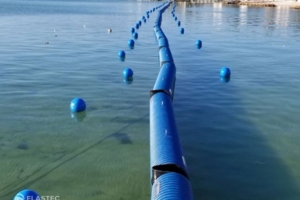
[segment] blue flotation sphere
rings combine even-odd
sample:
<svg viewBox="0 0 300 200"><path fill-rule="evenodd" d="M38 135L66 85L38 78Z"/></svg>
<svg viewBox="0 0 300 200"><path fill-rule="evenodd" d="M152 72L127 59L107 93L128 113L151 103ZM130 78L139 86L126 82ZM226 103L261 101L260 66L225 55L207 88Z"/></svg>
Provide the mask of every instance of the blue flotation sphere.
<svg viewBox="0 0 300 200"><path fill-rule="evenodd" d="M84 100L80 98L76 98L72 100L70 104L70 108L72 112L81 112L85 110L86 108L86 104Z"/></svg>
<svg viewBox="0 0 300 200"><path fill-rule="evenodd" d="M174 19L175 19L176 22L177 19L176 15Z"/></svg>
<svg viewBox="0 0 300 200"><path fill-rule="evenodd" d="M134 33L135 32L135 28L131 28L131 33Z"/></svg>
<svg viewBox="0 0 300 200"><path fill-rule="evenodd" d="M146 19L143 19L144 23L146 23Z"/></svg>
<svg viewBox="0 0 300 200"><path fill-rule="evenodd" d="M129 47L133 47L135 43L134 40L130 39L129 41L128 39L128 45Z"/></svg>
<svg viewBox="0 0 300 200"><path fill-rule="evenodd" d="M125 58L126 54L123 50L120 50L118 54L119 58Z"/></svg>
<svg viewBox="0 0 300 200"><path fill-rule="evenodd" d="M184 34L184 28L181 28L180 31L181 34Z"/></svg>
<svg viewBox="0 0 300 200"><path fill-rule="evenodd" d="M147 18L149 18L149 15L147 15Z"/></svg>
<svg viewBox="0 0 300 200"><path fill-rule="evenodd" d="M181 24L181 22L179 21L177 23L179 27Z"/></svg>
<svg viewBox="0 0 300 200"><path fill-rule="evenodd" d="M132 69L128 68L125 68L123 71L123 77L127 79L130 78L132 78L133 74L133 73Z"/></svg>
<svg viewBox="0 0 300 200"><path fill-rule="evenodd" d="M135 26L136 29L139 29L139 24L138 22Z"/></svg>
<svg viewBox="0 0 300 200"><path fill-rule="evenodd" d="M27 190L23 190L18 193L14 198L14 200L25 200L30 199L34 200L42 198L34 191L29 189L25 189Z"/></svg>
<svg viewBox="0 0 300 200"><path fill-rule="evenodd" d="M143 16L142 19L145 19L145 16Z"/></svg>
<svg viewBox="0 0 300 200"><path fill-rule="evenodd" d="M139 26L140 25L143 23L139 20L138 24L139 22Z"/></svg>
<svg viewBox="0 0 300 200"><path fill-rule="evenodd" d="M138 33L136 32L134 33L132 34L134 35L132 35L134 39L138 39Z"/></svg>
<svg viewBox="0 0 300 200"><path fill-rule="evenodd" d="M230 69L226 67L222 67L220 71L220 76L223 77L228 77L232 74L231 73Z"/></svg>
<svg viewBox="0 0 300 200"><path fill-rule="evenodd" d="M196 46L198 49L202 48L202 41L201 40L197 40L196 42Z"/></svg>

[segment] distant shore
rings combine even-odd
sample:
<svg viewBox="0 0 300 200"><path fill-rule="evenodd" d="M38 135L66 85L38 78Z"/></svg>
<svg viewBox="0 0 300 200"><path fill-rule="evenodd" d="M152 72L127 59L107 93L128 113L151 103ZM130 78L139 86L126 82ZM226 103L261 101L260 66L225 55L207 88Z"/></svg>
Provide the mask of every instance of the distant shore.
<svg viewBox="0 0 300 200"><path fill-rule="evenodd" d="M243 5L259 7L275 7L288 6L294 9L300 9L300 2L284 1L280 2L272 1L274 2L270 1L263 2L261 1L247 1L231 0L227 0L229 1L225 1L222 3L228 4L232 4Z"/></svg>

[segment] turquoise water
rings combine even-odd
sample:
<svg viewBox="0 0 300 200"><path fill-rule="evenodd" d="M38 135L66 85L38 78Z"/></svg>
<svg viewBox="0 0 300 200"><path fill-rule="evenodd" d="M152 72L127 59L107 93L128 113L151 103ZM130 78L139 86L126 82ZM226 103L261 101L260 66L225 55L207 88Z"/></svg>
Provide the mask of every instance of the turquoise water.
<svg viewBox="0 0 300 200"><path fill-rule="evenodd" d="M161 2L111 1L56 1L1 0L0 5L0 110L0 199L7 200L24 188L32 188L42 195L59 195L63 199L143 200L150 199L149 154L149 95L159 71L158 48L152 29L157 13L151 14L150 19L138 30L139 37L133 50L128 49L127 40L131 38L130 29L147 11ZM258 8L227 6L220 4L200 4L192 5L181 3L176 8L176 14L185 30L185 35L179 35L179 30L170 13L171 7L163 14L162 28L167 36L177 69L177 76L174 100L174 109L194 193L196 199L300 199L300 193L300 105L299 101L300 21L300 12L285 7L275 8ZM71 116L68 105L75 96L85 98L88 110L80 116ZM222 83L218 75L221 66L231 67L232 75L230 82ZM126 66L135 70L132 84L124 83L121 72ZM120 62L116 56L120 49L126 50L127 56L125 62ZM197 39L203 40L203 48L199 50L194 47ZM108 27L112 29L112 34L107 32Z"/></svg>

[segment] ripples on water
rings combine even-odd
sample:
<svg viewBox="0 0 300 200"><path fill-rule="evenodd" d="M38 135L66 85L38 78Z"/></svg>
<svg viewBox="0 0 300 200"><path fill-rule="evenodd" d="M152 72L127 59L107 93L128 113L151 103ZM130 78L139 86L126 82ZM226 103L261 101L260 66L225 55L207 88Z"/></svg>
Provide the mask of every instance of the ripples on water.
<svg viewBox="0 0 300 200"><path fill-rule="evenodd" d="M0 2L0 67L1 100L0 131L0 199L12 199L15 193L24 188L33 188L42 195L60 195L62 199L140 199L150 199L149 174L149 94L159 70L157 46L152 29L157 12L138 30L139 37L133 50L127 48L127 41L130 37L130 28L151 8L159 4L158 2L110 2L84 1L11 1L5 0ZM179 35L179 29L170 14L171 7L164 13L162 27L168 38L177 68L177 77L174 104L174 108L192 183L195 199L298 199L300 184L299 140L300 120L299 103L299 61L300 15L298 11L286 8L258 8L227 6L220 4L193 4L179 3L175 12L185 30L185 35ZM71 99L78 96L84 98L88 106L86 113L77 117L69 113L69 104ZM232 69L232 76L229 83L220 82L218 72L223 65ZM134 69L134 79L132 84L125 84L122 78L122 70L125 66ZM117 51L125 48L127 55L125 62L117 60ZM200 51L194 47L197 39L203 40L203 47ZM112 34L107 33L107 28L112 28Z"/></svg>

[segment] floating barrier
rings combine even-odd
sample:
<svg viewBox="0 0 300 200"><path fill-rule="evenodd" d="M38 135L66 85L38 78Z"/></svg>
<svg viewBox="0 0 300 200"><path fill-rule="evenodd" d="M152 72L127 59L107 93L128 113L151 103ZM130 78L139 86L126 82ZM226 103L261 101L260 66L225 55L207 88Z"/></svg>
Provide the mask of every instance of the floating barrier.
<svg viewBox="0 0 300 200"><path fill-rule="evenodd" d="M158 41L159 49L163 47L164 47L168 48L169 46L168 41L166 37L162 37L158 39Z"/></svg>
<svg viewBox="0 0 300 200"><path fill-rule="evenodd" d="M162 13L167 9L171 2L168 2L163 4L164 5L159 12L153 29L159 46L159 53L160 71L158 75L154 86L150 93L150 146L151 180L152 187L151 198L153 200L193 200L192 188L189 179L187 168L176 125L172 103L174 92L176 77L176 69L167 39L161 28Z"/></svg>
<svg viewBox="0 0 300 200"><path fill-rule="evenodd" d="M152 199L159 200L189 200L193 199L193 194L191 188L190 182L183 176L180 174L172 172L168 173L163 176L160 176L156 181L152 187Z"/></svg>
<svg viewBox="0 0 300 200"><path fill-rule="evenodd" d="M173 62L173 58L170 50L168 47L163 47L159 49L159 55L160 65L161 67L164 63L169 62Z"/></svg>

